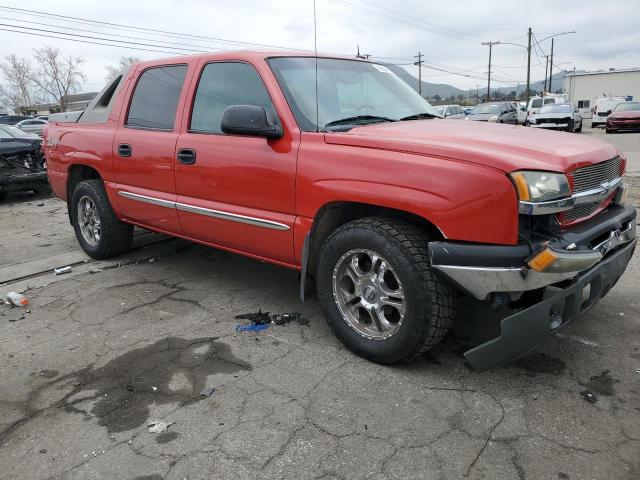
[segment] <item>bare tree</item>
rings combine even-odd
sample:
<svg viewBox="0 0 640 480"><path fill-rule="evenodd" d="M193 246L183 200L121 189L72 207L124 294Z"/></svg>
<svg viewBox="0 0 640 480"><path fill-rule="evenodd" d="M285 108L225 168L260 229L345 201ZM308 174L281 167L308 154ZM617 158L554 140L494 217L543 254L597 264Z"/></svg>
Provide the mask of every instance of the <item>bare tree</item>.
<svg viewBox="0 0 640 480"><path fill-rule="evenodd" d="M82 66L85 61L82 57L75 57L69 56L63 59L58 49L48 46L42 48L34 50L35 58L38 68L32 77L35 84L43 92L51 96L60 106L61 111L66 111L69 100L69 96L77 91L80 85L80 81L87 79L82 70Z"/></svg>
<svg viewBox="0 0 640 480"><path fill-rule="evenodd" d="M128 57L122 56L119 61L118 65L114 66L112 65L108 65L105 67L108 73L105 80L110 81L125 71L133 64L137 62L141 61L141 59L137 57Z"/></svg>
<svg viewBox="0 0 640 480"><path fill-rule="evenodd" d="M0 103L5 108L13 110L16 113L24 113L25 108L32 105L34 98L33 68L30 62L26 59L22 58L18 58L14 53L6 57L5 62L0 64L0 71L4 80L5 85L0 87Z"/></svg>

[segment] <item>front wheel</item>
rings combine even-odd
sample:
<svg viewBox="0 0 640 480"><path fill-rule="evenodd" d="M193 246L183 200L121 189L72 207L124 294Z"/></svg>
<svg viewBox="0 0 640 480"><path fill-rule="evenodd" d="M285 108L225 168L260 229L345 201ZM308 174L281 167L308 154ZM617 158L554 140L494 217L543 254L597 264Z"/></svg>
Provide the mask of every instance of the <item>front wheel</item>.
<svg viewBox="0 0 640 480"><path fill-rule="evenodd" d="M72 221L77 239L82 249L91 257L97 259L108 258L123 253L129 249L133 234L133 226L119 221L116 216L109 202L101 180L94 179L80 182L74 190L70 206Z"/></svg>
<svg viewBox="0 0 640 480"><path fill-rule="evenodd" d="M385 364L403 363L411 360L440 342L451 326L455 313L455 292L430 266L427 247L429 238L420 228L394 219L366 218L345 224L335 231L322 247L317 274L318 293L321 307L330 327L339 340L355 353L374 362Z"/></svg>

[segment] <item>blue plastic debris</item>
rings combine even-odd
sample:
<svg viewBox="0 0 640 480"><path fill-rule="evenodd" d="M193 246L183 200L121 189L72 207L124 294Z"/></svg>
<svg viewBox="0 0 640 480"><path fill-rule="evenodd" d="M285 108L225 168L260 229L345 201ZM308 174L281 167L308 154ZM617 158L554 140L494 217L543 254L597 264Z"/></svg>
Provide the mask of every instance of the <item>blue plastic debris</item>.
<svg viewBox="0 0 640 480"><path fill-rule="evenodd" d="M247 331L259 332L268 329L270 324L252 324L248 325L236 325L235 330L236 332Z"/></svg>

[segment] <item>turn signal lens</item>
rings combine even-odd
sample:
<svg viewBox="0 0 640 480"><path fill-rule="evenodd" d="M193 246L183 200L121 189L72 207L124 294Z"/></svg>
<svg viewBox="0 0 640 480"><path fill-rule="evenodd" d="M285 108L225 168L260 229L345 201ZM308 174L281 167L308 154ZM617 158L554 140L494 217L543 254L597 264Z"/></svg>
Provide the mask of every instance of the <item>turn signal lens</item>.
<svg viewBox="0 0 640 480"><path fill-rule="evenodd" d="M519 200L524 201L530 201L529 189L528 184L524 176L521 172L516 172L511 175L516 185Z"/></svg>
<svg viewBox="0 0 640 480"><path fill-rule="evenodd" d="M548 268L550 265L556 261L558 257L554 254L552 250L548 248L546 248L531 259L527 263L534 271L541 272Z"/></svg>

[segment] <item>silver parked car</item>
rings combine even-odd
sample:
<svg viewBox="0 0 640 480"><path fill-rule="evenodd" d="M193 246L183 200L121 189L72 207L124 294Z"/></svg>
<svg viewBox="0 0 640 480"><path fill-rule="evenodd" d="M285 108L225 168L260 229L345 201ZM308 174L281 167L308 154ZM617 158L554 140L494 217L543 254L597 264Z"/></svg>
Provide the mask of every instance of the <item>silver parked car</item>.
<svg viewBox="0 0 640 480"><path fill-rule="evenodd" d="M19 121L15 126L26 132L33 133L42 136L43 131L44 127L47 123L47 121L42 119L34 118L36 119L30 119Z"/></svg>
<svg viewBox="0 0 640 480"><path fill-rule="evenodd" d="M564 130L570 132L582 132L582 117L580 111L568 103L563 104L553 104L545 105L539 109L536 113L528 117L528 123L530 127L559 130Z"/></svg>
<svg viewBox="0 0 640 480"><path fill-rule="evenodd" d="M463 119L466 115L464 111L461 106L457 105L440 105L435 107L436 109L443 117L451 119Z"/></svg>

